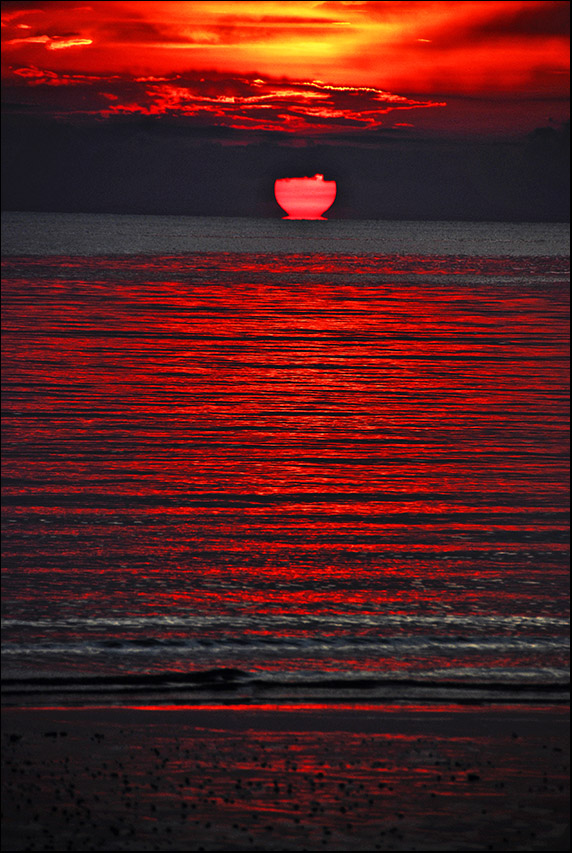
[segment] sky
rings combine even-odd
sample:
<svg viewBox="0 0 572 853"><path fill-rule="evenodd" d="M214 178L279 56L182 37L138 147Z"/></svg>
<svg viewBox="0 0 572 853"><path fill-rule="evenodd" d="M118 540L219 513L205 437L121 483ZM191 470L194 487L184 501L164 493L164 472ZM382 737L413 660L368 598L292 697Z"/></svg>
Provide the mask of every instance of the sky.
<svg viewBox="0 0 572 853"><path fill-rule="evenodd" d="M136 2L32 2L2 2L3 209L268 216L282 215L271 190L277 178L322 174L339 185L336 201L328 216L358 218L563 220L569 215L569 3L510 0L331 2L224 2Z"/></svg>

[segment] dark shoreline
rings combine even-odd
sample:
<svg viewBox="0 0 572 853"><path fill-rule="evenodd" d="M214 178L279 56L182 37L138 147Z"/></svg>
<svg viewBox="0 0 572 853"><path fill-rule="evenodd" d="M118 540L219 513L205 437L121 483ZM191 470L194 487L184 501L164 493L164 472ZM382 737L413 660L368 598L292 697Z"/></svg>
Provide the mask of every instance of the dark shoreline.
<svg viewBox="0 0 572 853"><path fill-rule="evenodd" d="M275 685L282 687L287 686L366 689L382 685L393 686L435 686L441 688L503 690L509 689L517 691L542 690L569 690L570 682L503 683L496 681L433 680L417 678L362 678L340 677L309 679L292 677L284 680L268 679L257 677L246 671L232 668L214 668L183 673L174 671L165 671L157 673L136 673L116 675L90 676L34 676L26 678L9 677L1 680L2 687L47 685L62 686L86 685L95 686L122 685L130 686L141 685L161 685L167 688L191 685L220 685L228 689L247 683L271 688Z"/></svg>
<svg viewBox="0 0 572 853"><path fill-rule="evenodd" d="M352 704L338 708L327 703L303 707L281 704L259 707L214 705L210 707L3 708L3 850L335 850L569 850L569 709L558 706L372 706Z"/></svg>
<svg viewBox="0 0 572 853"><path fill-rule="evenodd" d="M28 678L6 678L1 681L2 707L43 706L57 704L70 706L104 704L120 706L133 700L140 702L147 696L155 702L172 705L207 704L214 700L228 705L247 704L255 707L266 702L288 702L299 705L313 701L333 705L364 702L380 705L396 701L404 706L419 703L479 706L488 704L565 705L570 702L569 683L503 683L491 681L465 682L452 680L432 681L421 679L331 677L313 680L305 678L263 678L238 669L218 668L187 673L170 672L97 676L40 676Z"/></svg>

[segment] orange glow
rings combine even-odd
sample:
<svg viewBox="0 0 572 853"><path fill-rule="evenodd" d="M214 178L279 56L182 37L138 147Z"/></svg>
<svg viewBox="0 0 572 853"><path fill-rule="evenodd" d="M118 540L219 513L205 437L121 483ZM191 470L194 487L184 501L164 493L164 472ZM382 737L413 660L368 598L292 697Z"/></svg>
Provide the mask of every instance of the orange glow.
<svg viewBox="0 0 572 853"><path fill-rule="evenodd" d="M390 2L378 3L250 2L161 2L99 2L96 9L87 5L37 3L16 8L9 3L3 17L5 62L13 68L35 64L55 70L155 73L172 73L192 69L251 72L311 78L320 76L340 85L373 85L418 92L441 90L463 92L520 90L528 94L547 85L565 92L566 85L562 76L569 66L566 24L569 4L495 0L488 2Z"/></svg>
<svg viewBox="0 0 572 853"><path fill-rule="evenodd" d="M317 174L311 177L277 179L275 183L275 196L278 203L288 214L284 219L325 219L322 214L331 207L335 199L336 193L336 181L325 181L323 175Z"/></svg>
<svg viewBox="0 0 572 853"><path fill-rule="evenodd" d="M40 2L36 4L6 4L2 14L3 42L3 79L22 90L32 85L72 85L96 77L87 88L94 103L71 111L109 116L133 113L180 116L241 129L290 131L369 130L382 126L405 127L386 117L393 109L417 110L407 126L428 125L428 114L419 107L443 107L453 97L484 99L550 98L540 115L565 120L569 64L568 3L491 0L487 2L386 2L380 3L296 2L169 2L104 2L94 6ZM505 124L516 121L505 106ZM494 119L497 124L504 110L498 109ZM446 114L439 109L437 121Z"/></svg>

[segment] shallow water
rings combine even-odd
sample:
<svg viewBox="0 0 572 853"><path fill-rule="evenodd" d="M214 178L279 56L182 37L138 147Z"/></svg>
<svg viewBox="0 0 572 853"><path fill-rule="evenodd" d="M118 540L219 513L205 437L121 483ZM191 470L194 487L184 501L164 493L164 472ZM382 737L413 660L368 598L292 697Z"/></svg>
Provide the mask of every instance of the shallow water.
<svg viewBox="0 0 572 853"><path fill-rule="evenodd" d="M416 246L434 244L435 253L350 251L313 228L343 223L235 223L225 237L218 221L194 220L195 251L154 251L172 239L173 218L165 217L146 253L128 253L139 238L131 217L119 217L107 253L84 253L86 239L100 248L97 227L88 238L80 216L74 231L68 220L66 254L10 254L3 260L4 518L3 590L4 676L10 678L170 674L176 688L198 688L183 676L208 670L237 670L206 678L219 689L337 692L336 679L380 695L417 695L431 686L456 684L477 694L559 688L568 680L568 258L561 253L561 226L529 226L529 253L514 250L526 241L526 226L420 224ZM385 244L387 223L353 223L353 246ZM513 249L491 257L484 250L513 228ZM289 252L292 225L299 225L306 251ZM481 253L453 253L465 229L465 246L480 239ZM267 228L281 250L255 251ZM38 237L38 218L26 219L30 244ZM23 244L21 213L9 221ZM207 248L214 227L219 249Z"/></svg>

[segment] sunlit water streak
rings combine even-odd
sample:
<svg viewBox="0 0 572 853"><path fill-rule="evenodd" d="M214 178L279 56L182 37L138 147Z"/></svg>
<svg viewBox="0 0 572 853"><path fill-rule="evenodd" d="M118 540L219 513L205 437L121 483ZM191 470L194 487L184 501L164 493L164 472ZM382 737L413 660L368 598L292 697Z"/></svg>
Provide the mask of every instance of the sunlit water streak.
<svg viewBox="0 0 572 853"><path fill-rule="evenodd" d="M531 226L531 238L547 247L546 254L454 255L437 222L423 225L439 250L431 254L331 253L317 237L305 253L251 251L255 225L247 220L232 252L211 250L204 224L199 250L173 254L80 254L71 237L67 255L22 254L5 257L3 290L4 490L3 620L5 677L184 674L231 668L228 680L256 693L245 672L255 675L261 685L318 684L334 677L414 686L454 682L480 688L561 685L567 680L568 470L568 258L553 250L560 240L558 226ZM374 223L352 223L353 234L371 246ZM464 227L456 223L455 246Z"/></svg>

